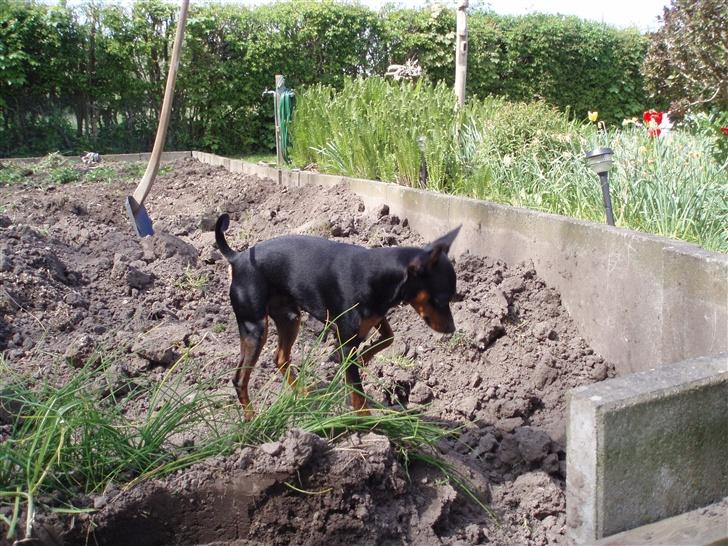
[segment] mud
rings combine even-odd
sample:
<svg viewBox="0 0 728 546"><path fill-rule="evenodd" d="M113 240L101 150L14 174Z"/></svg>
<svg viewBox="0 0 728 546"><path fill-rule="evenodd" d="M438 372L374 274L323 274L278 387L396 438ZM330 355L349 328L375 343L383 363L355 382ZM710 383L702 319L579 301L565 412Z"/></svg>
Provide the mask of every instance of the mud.
<svg viewBox="0 0 728 546"><path fill-rule="evenodd" d="M435 335L407 306L392 310L390 320L396 342L371 363L363 381L368 395L382 404L421 409L426 416L463 428L462 435L443 446L445 455L462 462L489 498L494 519L441 479L432 468L403 464L387 439L374 433L350 436L332 444L297 430L271 445L241 448L229 457L210 461L164 479L144 482L127 492L111 489L92 500L97 512L75 523L65 541L110 544L485 544L565 544L564 485L564 442L565 394L568 389L614 375L613 366L587 347L554 290L541 281L531 264L510 264L466 254L454 259L459 291L453 310L458 331L452 336ZM0 187L0 348L8 365L34 382L65 382L100 347L122 354L113 371L118 380L159 378L189 345L206 364L197 372L212 377L233 369L238 349L234 319L227 297L228 281L226 263L214 246L213 224L220 211L232 214L228 240L235 249L283 233L307 233L370 246L425 244L407 225L407 220L390 215L386 206L371 211L343 187L280 189L271 181L229 172L187 159L168 164L146 204L158 235L138 241L121 206L137 180L118 165L115 182L47 187L41 176L29 175L23 185ZM255 402L276 371L271 357L277 337L273 330L249 387ZM294 365L314 342L321 326L307 319L293 353ZM227 381L219 387L234 396ZM128 408L130 416L147 408Z"/></svg>

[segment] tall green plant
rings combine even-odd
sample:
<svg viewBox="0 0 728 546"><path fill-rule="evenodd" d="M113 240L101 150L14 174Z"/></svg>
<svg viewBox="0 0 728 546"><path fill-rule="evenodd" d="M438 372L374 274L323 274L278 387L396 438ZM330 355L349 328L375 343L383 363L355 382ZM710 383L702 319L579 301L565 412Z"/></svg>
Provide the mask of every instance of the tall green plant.
<svg viewBox="0 0 728 546"><path fill-rule="evenodd" d="M378 180L393 181L411 186L420 186L420 168L423 158L427 165L430 188L442 189L461 176L461 164L457 156L456 137L462 114L458 111L451 89L442 84L432 85L421 81L417 83L390 83L380 77L348 80L340 92L321 86L315 86L299 93L292 131L293 148L292 157L294 163L301 165L316 163L325 171Z"/></svg>
<svg viewBox="0 0 728 546"><path fill-rule="evenodd" d="M694 242L710 249L728 251L728 189L725 184L727 167L714 134L676 130L665 138L651 139L643 128L609 129L573 120L545 102L515 103L496 98L470 101L462 111L455 110L451 89L421 82L417 84L387 82L378 78L350 81L338 92L320 85L301 92L293 128L294 143L293 160L300 166L316 163L321 171L395 182L417 187L421 157L417 145L419 137L425 136L424 159L429 172L429 188L601 222L604 214L597 178L584 163L584 151L599 146L611 146L615 151L616 165L611 174L614 212L618 225Z"/></svg>

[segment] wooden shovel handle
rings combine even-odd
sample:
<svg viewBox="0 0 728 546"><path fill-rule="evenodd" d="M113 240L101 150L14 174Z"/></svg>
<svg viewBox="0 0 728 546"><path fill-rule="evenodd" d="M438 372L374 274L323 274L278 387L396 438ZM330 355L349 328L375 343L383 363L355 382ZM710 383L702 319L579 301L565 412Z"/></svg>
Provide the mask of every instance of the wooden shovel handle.
<svg viewBox="0 0 728 546"><path fill-rule="evenodd" d="M172 103L181 50L189 4L189 0L182 0L179 18L165 90L158 128L151 156L143 177L133 194L134 199L140 207L146 198L158 171L160 161L166 137L172 107Z"/></svg>

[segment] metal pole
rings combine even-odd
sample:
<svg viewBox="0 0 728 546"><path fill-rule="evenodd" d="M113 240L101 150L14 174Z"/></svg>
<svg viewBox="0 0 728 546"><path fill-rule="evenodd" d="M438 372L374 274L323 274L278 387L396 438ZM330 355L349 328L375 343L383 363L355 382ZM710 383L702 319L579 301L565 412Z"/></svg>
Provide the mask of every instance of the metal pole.
<svg viewBox="0 0 728 546"><path fill-rule="evenodd" d="M467 71L467 59L468 39L467 20L466 11L468 7L468 0L460 0L457 9L456 40L455 65L455 78L454 91L458 101L459 106L464 106L465 100L465 87Z"/></svg>
<svg viewBox="0 0 728 546"><path fill-rule="evenodd" d="M599 175L602 191L605 210L606 214L606 218L608 225L614 226L615 224L613 215L611 199L609 185L609 176L608 172L600 172Z"/></svg>

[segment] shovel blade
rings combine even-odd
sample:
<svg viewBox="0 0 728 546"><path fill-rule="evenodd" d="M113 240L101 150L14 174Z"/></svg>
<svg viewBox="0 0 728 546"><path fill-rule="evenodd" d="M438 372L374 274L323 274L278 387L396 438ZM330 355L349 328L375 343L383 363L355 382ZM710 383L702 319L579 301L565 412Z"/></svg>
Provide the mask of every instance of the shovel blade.
<svg viewBox="0 0 728 546"><path fill-rule="evenodd" d="M140 205L132 196L127 196L125 203L125 208L137 235L141 238L154 235L154 233L151 220L143 204Z"/></svg>

